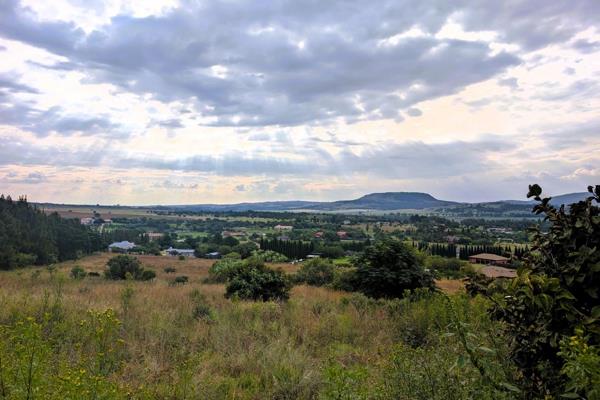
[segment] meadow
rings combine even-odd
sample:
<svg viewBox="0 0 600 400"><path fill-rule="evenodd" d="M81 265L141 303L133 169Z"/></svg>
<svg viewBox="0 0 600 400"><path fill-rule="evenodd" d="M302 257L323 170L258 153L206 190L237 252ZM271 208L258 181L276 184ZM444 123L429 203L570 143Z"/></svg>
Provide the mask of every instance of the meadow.
<svg viewBox="0 0 600 400"><path fill-rule="evenodd" d="M402 300L373 300L362 295L303 285L294 287L288 302L251 302L224 299L224 285L203 283L213 261L151 256L138 256L144 267L156 271L157 278L150 282L105 280L102 276L73 279L68 275L76 264L89 272L102 273L110 254L100 253L78 260L42 267L0 272L0 399L42 398L47 399L121 399L420 399L511 398L510 391L499 390L489 383L490 378L501 383L511 367L505 364L505 350L495 322L489 320L484 299L467 297L457 283L442 282L453 295L417 293ZM189 278L187 284L173 284L174 278L183 275ZM297 265L274 265L294 273ZM475 364L465 349L474 350ZM164 272L165 267L176 268L174 273Z"/></svg>

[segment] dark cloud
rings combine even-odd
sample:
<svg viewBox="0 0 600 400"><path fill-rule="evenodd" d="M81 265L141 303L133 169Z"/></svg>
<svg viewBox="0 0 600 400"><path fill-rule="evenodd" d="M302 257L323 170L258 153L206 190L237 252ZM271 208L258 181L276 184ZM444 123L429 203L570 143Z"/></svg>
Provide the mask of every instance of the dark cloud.
<svg viewBox="0 0 600 400"><path fill-rule="evenodd" d="M585 39L581 39L576 41L575 41L572 46L575 49L582 53L587 54L595 52L600 50L600 41L589 41Z"/></svg>
<svg viewBox="0 0 600 400"><path fill-rule="evenodd" d="M437 32L452 14L485 15L497 29L511 29L495 20L504 21L505 15L486 3L476 6L461 2L384 1L378 8L362 0L356 0L353 5L336 1L321 3L288 1L272 4L206 2L179 8L159 17L138 18L123 16L113 18L111 23L87 35L71 23L38 21L27 9L5 0L0 4L0 35L34 45L67 58L66 62L44 67L85 71L90 82L109 82L126 91L144 94L149 93L162 101L184 100L210 121L205 124L216 126L248 126L322 124L342 118L351 123L362 120L388 118L402 121L401 111L421 101L458 92L467 85L488 79L521 61L514 55L503 53L491 55L487 43L424 37L404 39L393 45L381 44L416 24L431 35ZM529 11L516 19L524 35L538 23ZM507 32L513 42L532 41ZM540 3L540 10L549 15L552 10ZM471 18L465 18L466 23L476 27ZM560 37L570 33L562 30Z"/></svg>
<svg viewBox="0 0 600 400"><path fill-rule="evenodd" d="M88 117L79 115L75 116L66 113L66 111L59 107L53 107L46 110L42 110L28 102L20 102L13 96L7 96L7 102L0 102L0 124L9 124L34 133L39 136L46 136L52 133L55 133L66 136L76 134L101 137L123 137L130 134L120 129L120 125L112 122L109 116L105 115L101 115ZM3 84L0 80L0 88Z"/></svg>
<svg viewBox="0 0 600 400"><path fill-rule="evenodd" d="M8 75L0 74L0 92L4 91L12 93L23 93L36 94L40 92L36 89L28 85L19 83L20 77L12 75Z"/></svg>
<svg viewBox="0 0 600 400"><path fill-rule="evenodd" d="M421 110L417 108L409 108L406 112L409 116L414 117L418 117L422 115L423 114Z"/></svg>

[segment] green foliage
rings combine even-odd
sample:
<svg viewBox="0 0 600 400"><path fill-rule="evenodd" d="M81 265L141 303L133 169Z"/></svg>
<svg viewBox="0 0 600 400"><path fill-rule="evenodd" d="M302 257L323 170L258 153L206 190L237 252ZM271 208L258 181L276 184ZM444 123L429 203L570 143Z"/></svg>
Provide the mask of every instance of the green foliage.
<svg viewBox="0 0 600 400"><path fill-rule="evenodd" d="M124 342L119 338L120 324L111 309L103 311L89 311L85 317L79 321L78 328L68 351L61 350L56 344L56 339L60 338L60 323L50 314L45 314L40 320L33 317L20 318L10 324L0 325L0 399L47 399L51 400L68 399L118 399L125 398L119 387L109 379L109 375L119 370L123 356L122 350Z"/></svg>
<svg viewBox="0 0 600 400"><path fill-rule="evenodd" d="M156 278L156 273L152 270L150 270L144 269L139 276L138 280L144 281L148 281L152 280Z"/></svg>
<svg viewBox="0 0 600 400"><path fill-rule="evenodd" d="M561 351L558 353L565 361L561 371L567 378L566 393L562 395L563 397L580 398L579 394L585 398L590 399L600 399L600 346L589 345L590 337L584 335L583 329L577 328L574 335L569 338L563 338L560 343L560 347Z"/></svg>
<svg viewBox="0 0 600 400"><path fill-rule="evenodd" d="M71 270L70 274L73 279L81 279L85 278L87 274L85 270L80 266L76 265L78 266L73 267Z"/></svg>
<svg viewBox="0 0 600 400"><path fill-rule="evenodd" d="M166 273L174 273L176 272L176 268L170 267L166 267L162 270Z"/></svg>
<svg viewBox="0 0 600 400"><path fill-rule="evenodd" d="M243 266L244 262L240 260L225 258L217 261L209 268L209 276L206 280L206 283L225 283L235 275Z"/></svg>
<svg viewBox="0 0 600 400"><path fill-rule="evenodd" d="M126 279L128 273L133 277L139 276L143 269L140 262L136 257L125 255L120 255L113 257L108 261L107 266L108 269L104 272L107 279L120 280Z"/></svg>
<svg viewBox="0 0 600 400"><path fill-rule="evenodd" d="M230 278L226 287L226 293L225 295L228 299L233 297L245 300L259 300L263 301L276 300L287 300L289 297L289 292L291 288L291 284L283 271L270 269L265 266L261 259L251 257L245 261L242 267Z"/></svg>
<svg viewBox="0 0 600 400"><path fill-rule="evenodd" d="M254 250L252 253L252 257L259 258L264 262L275 263L280 263L287 262L288 258L284 255L271 250Z"/></svg>
<svg viewBox="0 0 600 400"><path fill-rule="evenodd" d="M349 291L350 292L358 290L358 286L357 269L352 266L342 266L338 265L334 270L334 274L333 279L330 285L331 288L337 290Z"/></svg>
<svg viewBox="0 0 600 400"><path fill-rule="evenodd" d="M150 270L145 270L141 265L140 261L135 257L127 255L118 255L110 259L107 264L107 270L105 270L105 277L108 279L117 280L132 279L145 281L154 279L156 276L155 272Z"/></svg>
<svg viewBox="0 0 600 400"><path fill-rule="evenodd" d="M242 257L240 253L235 252L231 252L223 256L224 259L229 259L240 260Z"/></svg>
<svg viewBox="0 0 600 400"><path fill-rule="evenodd" d="M425 272L418 255L415 249L397 240L384 240L366 248L362 255L356 261L357 268L356 274L358 290L369 296L377 298L382 297L389 298L402 297L405 290L410 290L418 288L434 288L434 283L431 274Z"/></svg>
<svg viewBox="0 0 600 400"><path fill-rule="evenodd" d="M371 398L370 395L373 392L368 383L368 369L363 366L345 367L336 362L332 362L324 369L324 388L321 397L323 399L366 400Z"/></svg>
<svg viewBox="0 0 600 400"><path fill-rule="evenodd" d="M319 258L314 258L303 263L295 276L295 282L304 283L315 286L323 286L332 283L334 279L334 270L335 268L333 264L330 260Z"/></svg>
<svg viewBox="0 0 600 400"><path fill-rule="evenodd" d="M566 389L566 379L561 371L573 371L565 366L565 360L559 353L561 341L572 335L575 326L585 332L590 347L597 346L600 342L600 250L600 208L592 203L600 201L600 186L588 187L591 195L587 200L571 205L568 212L562 207L558 210L550 205L550 198L541 198L541 187L532 184L528 197L533 197L539 203L534 208L535 214L543 214L550 225L548 232L534 231L532 252L527 256L517 276L495 300L494 315L504 322L511 349L511 358L519 368L522 376L520 384L529 397L537 395L560 396ZM575 394L582 394L585 390L576 385L572 389L582 391ZM571 354L565 350L564 354Z"/></svg>

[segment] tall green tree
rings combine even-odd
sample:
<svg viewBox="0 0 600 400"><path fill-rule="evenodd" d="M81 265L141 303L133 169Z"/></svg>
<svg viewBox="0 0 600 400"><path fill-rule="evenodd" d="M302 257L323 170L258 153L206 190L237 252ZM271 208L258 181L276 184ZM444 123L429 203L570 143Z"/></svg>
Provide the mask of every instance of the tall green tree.
<svg viewBox="0 0 600 400"><path fill-rule="evenodd" d="M378 298L398 298L403 296L405 291L420 288L434 289L433 276L423 268L422 259L413 247L397 240L387 239L366 248L356 262L356 287L367 296Z"/></svg>

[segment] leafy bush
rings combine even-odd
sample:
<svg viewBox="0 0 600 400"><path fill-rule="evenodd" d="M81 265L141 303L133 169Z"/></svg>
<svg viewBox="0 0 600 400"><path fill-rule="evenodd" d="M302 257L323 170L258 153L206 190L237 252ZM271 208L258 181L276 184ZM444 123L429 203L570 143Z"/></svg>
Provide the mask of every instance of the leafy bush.
<svg viewBox="0 0 600 400"><path fill-rule="evenodd" d="M229 298L234 297L246 300L260 300L264 301L275 300L288 300L291 284L282 270L273 270L265 266L261 259L251 257L244 262L243 267L238 270L230 279L227 285L225 297Z"/></svg>
<svg viewBox="0 0 600 400"><path fill-rule="evenodd" d="M107 269L105 272L105 276L107 279L122 280L129 278L137 280L147 280L152 279L157 275L152 271L145 271L140 262L136 257L125 255L118 255L110 259L107 264Z"/></svg>
<svg viewBox="0 0 600 400"><path fill-rule="evenodd" d="M528 196L539 202L533 209L536 214L545 214L544 220L550 223L549 232L542 232L538 227L534 231L532 252L525 257L524 264L516 277L495 300L494 315L504 322L511 347L511 357L520 370L522 378L520 383L526 393L536 393L542 396L561 396L566 389L575 390L569 397L586 394L589 388L576 385L569 388L562 372L568 366L559 351L561 342L574 334L574 328L581 329L581 336L586 338L588 347L597 346L600 342L600 231L600 208L592 202L600 202L600 185L587 188L591 194L586 200L570 205L568 213L563 206L558 210L550 204L550 198L541 198L542 189L537 185L531 185Z"/></svg>
<svg viewBox="0 0 600 400"><path fill-rule="evenodd" d="M87 274L85 270L80 266L76 266L72 268L70 274L73 279L84 279Z"/></svg>
<svg viewBox="0 0 600 400"><path fill-rule="evenodd" d="M86 274L88 275L86 276L91 277L100 277L101 275L100 273L93 271L90 272Z"/></svg>
<svg viewBox="0 0 600 400"><path fill-rule="evenodd" d="M175 273L176 271L176 269L172 267L166 267L162 270L166 273Z"/></svg>
<svg viewBox="0 0 600 400"><path fill-rule="evenodd" d="M178 258L179 261L183 261L185 260L185 256L181 255L179 255Z"/></svg>
<svg viewBox="0 0 600 400"><path fill-rule="evenodd" d="M274 263L278 263L287 262L288 258L284 255L271 250L254 250L251 256L259 258L264 262Z"/></svg>
<svg viewBox="0 0 600 400"><path fill-rule="evenodd" d="M334 274L333 279L330 285L331 288L337 290L350 291L348 292L356 291L358 286L356 268L351 266L347 267L342 266L338 266L334 270Z"/></svg>
<svg viewBox="0 0 600 400"><path fill-rule="evenodd" d="M240 260L224 258L216 262L210 267L209 272L209 277L204 281L207 283L225 283L239 271L243 267L244 263Z"/></svg>
<svg viewBox="0 0 600 400"><path fill-rule="evenodd" d="M315 286L321 286L330 284L334 278L334 270L335 268L332 262L328 260L319 258L315 258L303 263L300 269L295 276L295 282L304 283Z"/></svg>
<svg viewBox="0 0 600 400"><path fill-rule="evenodd" d="M144 281L148 281L152 280L156 278L156 274L154 271L150 270L143 270L138 279L139 280Z"/></svg>
<svg viewBox="0 0 600 400"><path fill-rule="evenodd" d="M405 291L423 287L433 289L434 283L431 275L424 270L415 249L399 241L387 239L379 242L372 246L367 247L363 253L356 261L357 267L356 274L358 290L369 296L377 298L382 297L388 298L401 297Z"/></svg>

